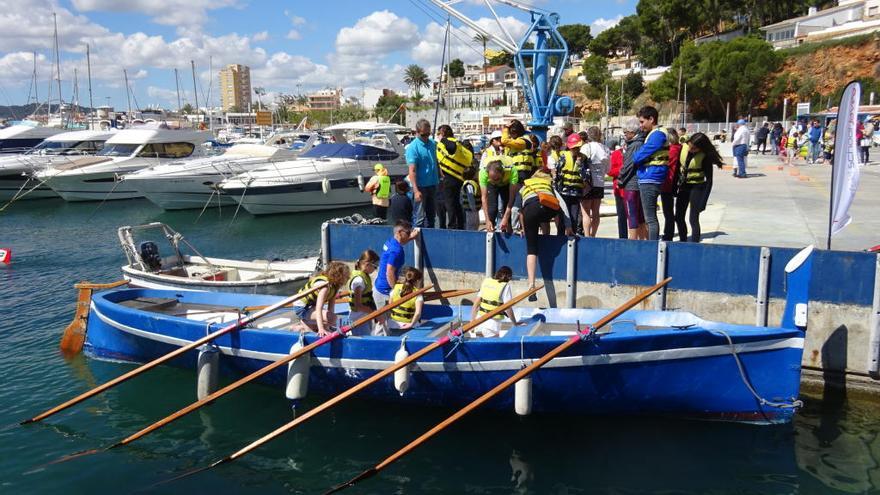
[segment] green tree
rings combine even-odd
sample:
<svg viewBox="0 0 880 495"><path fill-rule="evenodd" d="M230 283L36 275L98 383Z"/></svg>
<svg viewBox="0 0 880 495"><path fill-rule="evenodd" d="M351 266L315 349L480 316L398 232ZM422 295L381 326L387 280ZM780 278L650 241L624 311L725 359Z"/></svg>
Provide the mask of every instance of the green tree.
<svg viewBox="0 0 880 495"><path fill-rule="evenodd" d="M392 121L404 126L405 116L405 111L399 108L406 103L407 99L403 96L391 93L387 95L382 95L378 100L375 109L375 113L378 118L383 121L387 121L393 117Z"/></svg>
<svg viewBox="0 0 880 495"><path fill-rule="evenodd" d="M640 72L636 71L637 72L632 72L626 75L623 80L623 90L626 107L630 107L632 102L645 91L643 77Z"/></svg>
<svg viewBox="0 0 880 495"><path fill-rule="evenodd" d="M568 46L569 54L581 54L589 48L590 43L593 38L590 31L590 26L582 24L559 25L558 30Z"/></svg>
<svg viewBox="0 0 880 495"><path fill-rule="evenodd" d="M504 52L500 52L496 55L488 59L489 66L500 66L502 65L513 66L513 55L505 51Z"/></svg>
<svg viewBox="0 0 880 495"><path fill-rule="evenodd" d="M421 88L429 86L429 77L423 68L415 64L410 64L405 71L404 81L413 91L415 100L417 101L421 100L422 96L420 92Z"/></svg>
<svg viewBox="0 0 880 495"><path fill-rule="evenodd" d="M465 69L463 61L457 58L451 61L447 66L447 70L449 74L452 78L457 78L465 76Z"/></svg>
<svg viewBox="0 0 880 495"><path fill-rule="evenodd" d="M190 103L186 103L180 108L181 113L186 114L192 114L194 113L194 109L192 105Z"/></svg>
<svg viewBox="0 0 880 495"><path fill-rule="evenodd" d="M608 69L608 60L604 57L597 55L593 55L586 58L583 63L582 70L584 76L588 84L594 88L601 88L604 92L604 86L610 79L611 75Z"/></svg>

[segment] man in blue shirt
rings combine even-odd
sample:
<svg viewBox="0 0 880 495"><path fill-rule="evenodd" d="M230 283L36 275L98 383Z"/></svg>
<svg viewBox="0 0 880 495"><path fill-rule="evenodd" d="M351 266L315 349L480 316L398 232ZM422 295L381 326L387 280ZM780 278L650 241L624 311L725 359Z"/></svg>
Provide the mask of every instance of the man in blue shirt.
<svg viewBox="0 0 880 495"><path fill-rule="evenodd" d="M822 129L818 120L813 120L808 132L809 146L809 150L808 163L814 164L818 161L821 151L820 140L822 136Z"/></svg>
<svg viewBox="0 0 880 495"><path fill-rule="evenodd" d="M646 106L638 111L637 116L639 120L641 129L647 136L645 143L633 154L633 161L637 169L638 186L644 215L648 230L648 240L659 240L659 221L657 215L657 202L661 186L667 175L669 156L669 138L665 130L657 125L659 117L658 111L654 107Z"/></svg>
<svg viewBox="0 0 880 495"><path fill-rule="evenodd" d="M431 139L431 124L425 119L420 119L416 124L415 129L417 136L406 148L405 155L407 164L409 168L408 177L413 192L414 208L414 217L413 222L416 227L424 227L433 228L436 214L436 191L439 180L439 172L436 155L436 142Z"/></svg>
<svg viewBox="0 0 880 495"><path fill-rule="evenodd" d="M385 242L382 248L375 282L373 286L373 298L377 308L387 305L391 291L397 281L399 273L405 262L405 257L403 246L416 238L420 232L419 228L414 229L408 220L400 220L394 225L392 237Z"/></svg>

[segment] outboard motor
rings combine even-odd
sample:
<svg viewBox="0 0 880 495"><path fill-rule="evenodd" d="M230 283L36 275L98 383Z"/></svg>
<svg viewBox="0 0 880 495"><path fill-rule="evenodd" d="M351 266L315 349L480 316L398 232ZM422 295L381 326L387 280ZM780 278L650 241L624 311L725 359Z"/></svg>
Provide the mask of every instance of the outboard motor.
<svg viewBox="0 0 880 495"><path fill-rule="evenodd" d="M161 259L158 247L156 243L151 241L140 242L139 249L139 253L147 271L152 272L158 272L161 268Z"/></svg>

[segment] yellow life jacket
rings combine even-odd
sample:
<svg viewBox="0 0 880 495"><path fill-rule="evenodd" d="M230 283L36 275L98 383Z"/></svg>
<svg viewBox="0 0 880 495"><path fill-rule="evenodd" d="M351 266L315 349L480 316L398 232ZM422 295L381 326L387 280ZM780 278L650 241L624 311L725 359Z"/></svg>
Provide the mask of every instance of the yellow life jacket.
<svg viewBox="0 0 880 495"><path fill-rule="evenodd" d="M584 182L577 165L573 152L566 150L560 152L560 159L557 163L556 168L559 186L561 191L565 194L565 192L573 192L578 193L584 189Z"/></svg>
<svg viewBox="0 0 880 495"><path fill-rule="evenodd" d="M478 182L473 180L465 180L462 186L460 196L460 204L467 209L468 205L468 201L467 186L469 185L473 186L473 192L475 204L474 207L478 210L482 207L481 198L481 192L480 187Z"/></svg>
<svg viewBox="0 0 880 495"><path fill-rule="evenodd" d="M515 138L515 140L520 140L526 144L523 150L515 150L511 148L504 148L504 154L512 158L512 166L521 171L530 171L526 173L534 172L534 168L535 164L531 148L531 142L527 137L523 136L524 137Z"/></svg>
<svg viewBox="0 0 880 495"><path fill-rule="evenodd" d="M502 305L502 293L507 286L507 282L500 282L492 278L486 278L483 282L479 293L480 301L478 316L491 312ZM500 320L504 318L504 314L498 314L492 319Z"/></svg>
<svg viewBox="0 0 880 495"><path fill-rule="evenodd" d="M379 187L374 193L377 198L382 199L386 199L390 198L391 188L391 178L387 175L378 176L378 183Z"/></svg>
<svg viewBox="0 0 880 495"><path fill-rule="evenodd" d="M444 173L453 177L460 181L464 180L463 176L465 170L471 167L473 157L473 153L464 146L459 143L455 138L444 138L455 144L455 153L450 155L442 141L437 144L437 158L441 169Z"/></svg>
<svg viewBox="0 0 880 495"><path fill-rule="evenodd" d="M555 197L550 178L539 177L541 178L533 177L524 181L520 190L523 204L540 193L548 194Z"/></svg>
<svg viewBox="0 0 880 495"><path fill-rule="evenodd" d="M658 132L662 133L664 137L664 145L652 154L645 166L659 166L668 167L669 163L669 136L665 129L661 127L655 127L648 135L645 142L648 141L653 133Z"/></svg>
<svg viewBox="0 0 880 495"><path fill-rule="evenodd" d="M403 303L391 310L391 316L393 320L402 323L411 323L416 310L416 302L419 297L414 297ZM392 303L404 297L401 293L404 284L396 283L391 292L389 302Z"/></svg>
<svg viewBox="0 0 880 495"><path fill-rule="evenodd" d="M702 163L705 155L702 151L693 155L688 163L688 155L690 152L689 145L685 143L682 147L680 158L680 162L682 181L685 184L691 184L693 185L705 183L706 179Z"/></svg>
<svg viewBox="0 0 880 495"><path fill-rule="evenodd" d="M360 277L363 279L365 285L360 298L362 304L375 310L376 308L372 293L372 280L369 275L361 270L353 270L350 278L348 282L348 287L351 294L351 299L353 302L354 295L354 291L352 284L355 278Z"/></svg>
<svg viewBox="0 0 880 495"><path fill-rule="evenodd" d="M298 293L301 294L318 285L325 283L329 284L329 279L324 275L320 275L313 277L303 286ZM320 289L306 295L302 300L305 302L305 307L313 307L317 304L318 295L321 291ZM328 302L334 299L336 294L336 290L332 285L328 285L329 292Z"/></svg>

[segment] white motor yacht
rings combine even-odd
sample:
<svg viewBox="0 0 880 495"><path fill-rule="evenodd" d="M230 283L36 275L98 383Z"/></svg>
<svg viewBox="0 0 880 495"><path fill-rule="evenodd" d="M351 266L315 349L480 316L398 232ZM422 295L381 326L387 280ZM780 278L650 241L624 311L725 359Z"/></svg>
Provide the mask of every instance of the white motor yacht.
<svg viewBox="0 0 880 495"><path fill-rule="evenodd" d="M324 130L331 133L334 142L318 144L295 159L283 162L275 162L225 180L220 185L222 191L236 200L244 208L254 215L323 210L349 207L371 203L370 195L362 191L366 179L373 174L373 166L377 163L384 164L392 177L403 177L406 173L404 149L394 133L404 128L395 124L368 122L353 122L329 127Z"/></svg>
<svg viewBox="0 0 880 495"><path fill-rule="evenodd" d="M19 154L27 151L39 144L48 137L64 132L64 129L42 126L35 122L24 121L27 122L0 129L0 153L4 154L11 153Z"/></svg>
<svg viewBox="0 0 880 495"><path fill-rule="evenodd" d="M53 166L70 165L84 158L93 156L101 150L108 139L114 135L115 131L97 131L86 130L82 131L63 132L50 136L39 144L22 154L0 155L0 201L57 197L57 193L34 177L35 173Z"/></svg>
<svg viewBox="0 0 880 495"><path fill-rule="evenodd" d="M221 192L217 186L225 179L261 167L265 167L275 162L295 159L297 153L291 150L268 145L252 144L235 144L222 155L182 161L177 161L147 168L125 176L126 186L135 190L160 207L166 210L212 207L236 204L235 200Z"/></svg>
<svg viewBox="0 0 880 495"><path fill-rule="evenodd" d="M136 128L119 131L107 141L103 149L94 157L89 160L82 159L73 163L56 166L37 173L37 177L67 201L94 201L136 198L144 195L121 179L126 175L141 169L187 158L196 158L208 155L202 144L212 139L211 132L188 130L175 130L160 128Z"/></svg>

